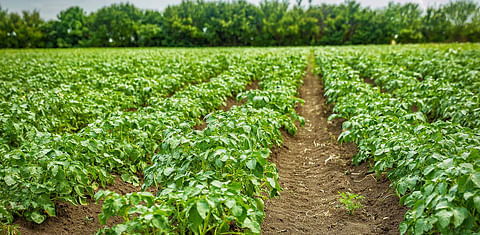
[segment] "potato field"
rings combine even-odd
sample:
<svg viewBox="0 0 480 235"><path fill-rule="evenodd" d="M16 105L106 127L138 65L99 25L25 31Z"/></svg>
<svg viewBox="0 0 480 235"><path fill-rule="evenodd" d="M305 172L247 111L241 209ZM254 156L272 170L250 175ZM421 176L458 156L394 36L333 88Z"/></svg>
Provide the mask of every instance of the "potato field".
<svg viewBox="0 0 480 235"><path fill-rule="evenodd" d="M421 45L266 48L129 48L0 50L0 234L300 234L472 234L480 232L480 44L426 44ZM361 206L351 213L338 201L341 192L361 195Z"/></svg>

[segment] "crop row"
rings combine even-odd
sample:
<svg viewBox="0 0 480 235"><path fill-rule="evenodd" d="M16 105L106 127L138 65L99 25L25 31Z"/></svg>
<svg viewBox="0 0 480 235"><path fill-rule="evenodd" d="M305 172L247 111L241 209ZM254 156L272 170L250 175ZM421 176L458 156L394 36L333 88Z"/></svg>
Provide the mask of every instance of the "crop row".
<svg viewBox="0 0 480 235"><path fill-rule="evenodd" d="M443 120L474 128L480 127L480 71L475 65L475 58L480 56L477 51L463 50L457 51L451 48L447 50L434 50L430 48L407 48L397 51L387 50L379 51L375 50L368 52L352 54L346 58L347 63L360 72L361 76L371 79L384 90L389 92L403 101L410 104L427 115L430 121Z"/></svg>
<svg viewBox="0 0 480 235"><path fill-rule="evenodd" d="M85 203L85 196L92 196L98 188L112 182L114 173L119 174L126 182L139 183L137 173L142 171L152 160L152 156L160 149L164 141L175 131L190 131L192 126L200 122L200 118L224 104L226 98L244 90L247 84L254 79L262 78L266 73L275 69L281 58L277 55L274 56L256 51L243 56L240 63L233 63L225 73L213 78L208 82L191 85L169 97L154 97L150 106L139 109L135 112L114 111L104 118L99 118L77 133L59 135L40 131L28 133L29 141L24 142L17 148L2 152L0 175L0 219L5 222L12 222L14 214L23 215L29 220L41 223L48 216L55 216L55 202L60 200L75 203Z"/></svg>
<svg viewBox="0 0 480 235"><path fill-rule="evenodd" d="M238 63L240 58L236 56L227 57L219 52L213 53L206 51L175 56L167 55L168 51L157 51L153 54L145 54L140 51L131 54L124 52L111 55L104 52L97 55L96 50L79 53L70 50L60 53L53 54L49 51L45 52L32 52L26 55L22 53L9 53L1 60L2 78L0 85L0 144L2 148L18 147L25 141L29 141L28 136L33 132L46 132L58 134L77 132L98 118L103 118L113 112L133 110L148 106L152 97L164 97L189 84L202 82L213 76L219 74L231 64ZM201 52L204 57L198 61L197 57Z"/></svg>
<svg viewBox="0 0 480 235"><path fill-rule="evenodd" d="M183 234L191 232L195 234L216 234L242 232L260 233L260 226L264 217L263 200L267 195L276 196L279 190L277 167L268 162L270 149L274 144L278 145L282 143L281 127L294 135L296 131L295 120L303 122L303 118L297 116L293 106L302 101L296 97L298 88L301 85L305 67L305 58L297 54L292 56L280 54L271 67L267 68L259 84L261 90L251 90L238 94L237 99L247 101L242 106L234 106L228 111L218 110L206 116L207 127L200 131L189 128L181 130L171 130L163 141L159 151L152 159L152 163L145 171L145 188L153 185L162 187L161 191L155 196L149 193L141 192L121 195L108 191L100 191L95 196L97 200L105 199L100 217L102 222L112 216L123 216L124 223L102 229L98 233L115 234L127 233L132 234L152 233L157 234Z"/></svg>
<svg viewBox="0 0 480 235"><path fill-rule="evenodd" d="M459 233L475 233L480 231L480 135L477 130L451 121L438 120L430 123L425 113L410 109L413 104L406 94L383 92L378 88L364 82L360 72L349 65L346 55L332 49L317 53L318 72L323 75L328 102L335 104L334 113L330 118L344 118L348 120L342 125L344 130L339 137L340 142L356 142L360 152L353 158L356 163L372 158L375 162L374 168L377 173L387 172L397 195L401 197L401 202L410 208L405 217L405 221L400 226L400 233L424 234L422 233L440 232L444 234ZM401 84L404 80L391 77L381 80L380 84ZM438 92L434 89L424 90L425 94ZM414 80L406 79L407 83ZM414 92L407 94L415 96Z"/></svg>

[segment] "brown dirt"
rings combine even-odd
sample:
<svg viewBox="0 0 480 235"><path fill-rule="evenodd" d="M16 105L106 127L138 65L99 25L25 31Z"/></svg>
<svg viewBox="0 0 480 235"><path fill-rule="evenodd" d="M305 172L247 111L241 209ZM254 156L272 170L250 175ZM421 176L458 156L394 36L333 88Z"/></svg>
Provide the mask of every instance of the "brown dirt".
<svg viewBox="0 0 480 235"><path fill-rule="evenodd" d="M370 79L372 78L365 77L364 79L363 77L364 82L369 84L373 86L371 87L376 87L377 86L374 81L375 80Z"/></svg>
<svg viewBox="0 0 480 235"><path fill-rule="evenodd" d="M365 81L364 82L371 85L373 87L377 87L377 83L376 85L375 81L370 78L366 77L362 79ZM386 93L387 91L382 88L383 87L378 86L380 88L380 92L382 93ZM395 94L391 94L394 96L395 98Z"/></svg>
<svg viewBox="0 0 480 235"><path fill-rule="evenodd" d="M280 179L280 184L283 190L280 196L266 201L265 206L266 217L262 227L263 234L398 234L398 226L402 219L407 209L399 205L399 199L394 195L389 187L389 180L382 176L378 177L369 172L369 167L367 163L357 166L352 165L351 157L358 151L356 145L350 143L339 145L336 140L342 130L341 125L343 120L326 121L330 113L323 92L323 85L318 77L313 75L310 64L304 85L300 88L300 95L305 101L304 106L298 107L297 111L306 119L306 126L299 129L295 136L284 135L284 142L282 147L274 149L271 160L275 163L279 171ZM366 196L362 203L364 207L355 211L353 215L349 215L344 208L340 207L338 192L349 192Z"/></svg>
<svg viewBox="0 0 480 235"><path fill-rule="evenodd" d="M129 108L125 109L125 112L137 112L138 110L138 108L134 107Z"/></svg>
<svg viewBox="0 0 480 235"><path fill-rule="evenodd" d="M416 113L414 112L418 112L419 109L417 105L416 104L410 107L411 111L411 112Z"/></svg>
<svg viewBox="0 0 480 235"><path fill-rule="evenodd" d="M18 232L23 235L37 234L41 235L60 234L77 234L82 235L93 234L105 225L100 225L98 216L101 212L103 202L95 203L94 199L89 198L86 205L75 206L69 203L63 202L57 202L56 207L57 216L48 218L43 223L39 225L33 222L26 221L24 218L17 218L14 223L17 227ZM126 194L132 192L137 192L141 190L141 188L125 182L118 176L117 176L113 185L107 186L108 190L114 191L120 194ZM106 226L111 226L119 223L123 221L121 217L113 217L108 220Z"/></svg>
<svg viewBox="0 0 480 235"><path fill-rule="evenodd" d="M226 105L220 106L222 107L218 108L224 111L229 111L231 107L235 105L238 106L243 105L246 101L247 100L242 100L238 101L236 98L236 94L234 97L229 97L226 102ZM259 84L258 85L259 81L257 80L255 80L248 84L247 85L245 91L260 89Z"/></svg>

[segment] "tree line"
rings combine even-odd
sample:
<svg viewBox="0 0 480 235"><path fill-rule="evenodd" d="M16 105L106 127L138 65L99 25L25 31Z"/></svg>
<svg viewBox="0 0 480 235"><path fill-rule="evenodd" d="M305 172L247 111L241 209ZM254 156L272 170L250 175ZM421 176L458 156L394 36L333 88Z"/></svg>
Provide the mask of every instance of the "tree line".
<svg viewBox="0 0 480 235"><path fill-rule="evenodd" d="M154 10L142 10L129 3L113 4L88 14L82 8L75 6L62 11L57 15L57 19L46 21L41 18L38 11L24 11L20 14L0 8L0 48L23 48L114 47L159 46L278 46L313 45L387 44L395 41L399 43L444 42L480 42L480 9L478 4L471 0L462 0L423 10L417 3L398 4L390 2L386 7L374 9L361 6L358 2L349 0L341 4L326 4L314 5L310 0L305 5L299 0L291 6L288 0L262 0L259 5L249 3L245 0L221 1L185 0L177 5L169 6L162 12Z"/></svg>

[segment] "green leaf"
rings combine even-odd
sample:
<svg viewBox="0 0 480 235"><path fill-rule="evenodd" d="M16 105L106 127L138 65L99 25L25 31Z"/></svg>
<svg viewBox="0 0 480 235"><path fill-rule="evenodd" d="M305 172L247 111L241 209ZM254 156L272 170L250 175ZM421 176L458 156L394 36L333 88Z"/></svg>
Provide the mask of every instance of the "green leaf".
<svg viewBox="0 0 480 235"><path fill-rule="evenodd" d="M402 222L399 226L399 231L401 235L405 234L407 232L408 226L405 222Z"/></svg>
<svg viewBox="0 0 480 235"><path fill-rule="evenodd" d="M415 218L419 218L422 217L422 216L424 212L425 207L424 200L420 200L416 202L413 208L413 213L414 211Z"/></svg>
<svg viewBox="0 0 480 235"><path fill-rule="evenodd" d="M305 126L305 118L303 117L299 117L299 121L301 126Z"/></svg>
<svg viewBox="0 0 480 235"><path fill-rule="evenodd" d="M167 176L168 176L175 171L175 168L171 167L166 167L163 172L164 175Z"/></svg>
<svg viewBox="0 0 480 235"><path fill-rule="evenodd" d="M254 170L256 166L256 161L255 159L251 159L246 162L246 166L251 170Z"/></svg>
<svg viewBox="0 0 480 235"><path fill-rule="evenodd" d="M479 159L480 157L480 151L477 149L471 149L469 156L470 159Z"/></svg>
<svg viewBox="0 0 480 235"><path fill-rule="evenodd" d="M12 223L14 219L13 215L4 207L0 205L0 224L2 221L8 223Z"/></svg>
<svg viewBox="0 0 480 235"><path fill-rule="evenodd" d="M477 195L473 197L473 200L475 208L480 211L480 196Z"/></svg>
<svg viewBox="0 0 480 235"><path fill-rule="evenodd" d="M38 224L41 224L46 218L46 216L42 214L41 215L38 211L34 211L29 215L31 216L29 216L32 221Z"/></svg>
<svg viewBox="0 0 480 235"><path fill-rule="evenodd" d="M246 125L245 124L242 128L244 129L242 130L248 134L250 134L251 130L251 127Z"/></svg>
<svg viewBox="0 0 480 235"><path fill-rule="evenodd" d="M427 175L435 169L437 167L434 165L430 165L428 166L424 169L424 170L423 174L426 175Z"/></svg>
<svg viewBox="0 0 480 235"><path fill-rule="evenodd" d="M226 207L230 209L236 205L236 201L235 200L231 198L227 198L225 202L225 205L228 206Z"/></svg>
<svg viewBox="0 0 480 235"><path fill-rule="evenodd" d="M244 212L242 207L238 205L235 205L232 209L232 213L235 217L239 218L243 215L243 211Z"/></svg>
<svg viewBox="0 0 480 235"><path fill-rule="evenodd" d="M446 228L450 223L451 219L454 213L448 210L442 210L436 213L436 217L438 218L438 222L441 228Z"/></svg>
<svg viewBox="0 0 480 235"><path fill-rule="evenodd" d="M423 234L423 232L427 230L427 225L425 220L423 219L418 219L415 224L415 229L414 234L419 235Z"/></svg>
<svg viewBox="0 0 480 235"><path fill-rule="evenodd" d="M208 202L204 199L198 200L196 204L197 210L199 214L202 219L205 219L210 210L209 207Z"/></svg>
<svg viewBox="0 0 480 235"><path fill-rule="evenodd" d="M264 201L260 198L255 198L257 209L261 210L259 211L264 211Z"/></svg>
<svg viewBox="0 0 480 235"><path fill-rule="evenodd" d="M276 188L276 184L275 179L271 178L272 177L267 177L267 181L272 188Z"/></svg>
<svg viewBox="0 0 480 235"><path fill-rule="evenodd" d="M374 152L375 157L376 156L378 156L384 153L384 149L382 148L378 149Z"/></svg>
<svg viewBox="0 0 480 235"><path fill-rule="evenodd" d="M261 232L260 228L260 224L258 222L250 220L248 217L244 220L243 225L244 227L250 229L251 232L255 233L259 233Z"/></svg>
<svg viewBox="0 0 480 235"><path fill-rule="evenodd" d="M197 206L192 206L189 212L188 219L190 226L191 229L197 231L200 225L201 227L203 223L203 220L199 214L198 209L197 211Z"/></svg>
<svg viewBox="0 0 480 235"><path fill-rule="evenodd" d="M97 201L97 202L102 199L103 199L111 193L108 191L103 190L99 190L94 196L95 201Z"/></svg>
<svg viewBox="0 0 480 235"><path fill-rule="evenodd" d="M453 210L454 220L454 224L455 228L459 227L468 216L468 214L469 214L467 209L462 207L458 207L460 208L454 208Z"/></svg>
<svg viewBox="0 0 480 235"><path fill-rule="evenodd" d="M56 216L55 209L54 205L52 204L47 204L43 206L43 207L45 211L49 216L54 217Z"/></svg>
<svg viewBox="0 0 480 235"><path fill-rule="evenodd" d="M117 234L123 234L126 230L127 232L128 226L124 224L118 224L114 226L112 227L114 228L112 228L116 235Z"/></svg>
<svg viewBox="0 0 480 235"><path fill-rule="evenodd" d="M15 184L15 180L9 175L5 176L4 179L5 183L9 186L11 186Z"/></svg>
<svg viewBox="0 0 480 235"><path fill-rule="evenodd" d="M480 188L480 173L476 172L477 173L472 174L471 179L473 183L476 187L476 188Z"/></svg>
<svg viewBox="0 0 480 235"><path fill-rule="evenodd" d="M475 193L469 192L465 192L463 196L464 200L468 201L474 194Z"/></svg>
<svg viewBox="0 0 480 235"><path fill-rule="evenodd" d="M151 221L153 225L157 228L167 228L165 218L163 216L159 215L154 215Z"/></svg>
<svg viewBox="0 0 480 235"><path fill-rule="evenodd" d="M223 183L217 180L215 180L211 182L211 185L217 187L218 188L222 188L223 184Z"/></svg>

